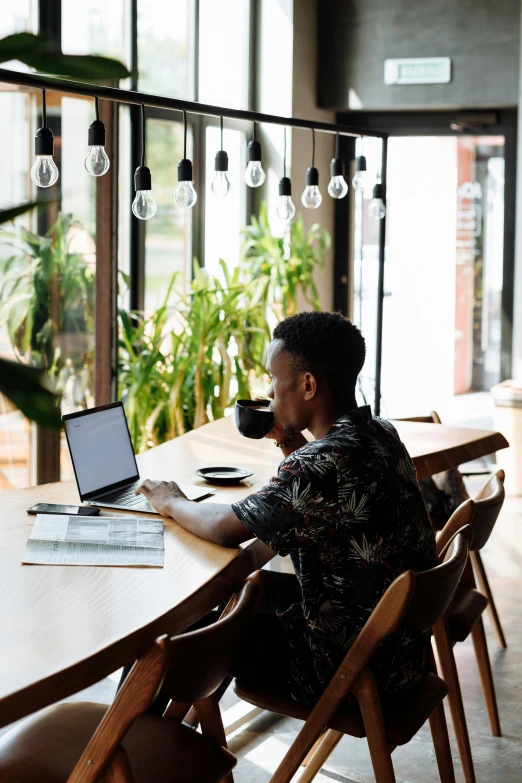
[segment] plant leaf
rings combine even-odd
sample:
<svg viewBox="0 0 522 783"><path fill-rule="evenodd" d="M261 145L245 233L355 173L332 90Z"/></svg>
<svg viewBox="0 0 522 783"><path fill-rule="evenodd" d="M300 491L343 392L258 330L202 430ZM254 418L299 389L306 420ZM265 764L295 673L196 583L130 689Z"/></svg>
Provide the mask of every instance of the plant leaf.
<svg viewBox="0 0 522 783"><path fill-rule="evenodd" d="M46 382L45 374L40 370L15 362L0 358L0 392L19 408L26 417L40 425L54 429L61 429L61 422L59 404L59 397L52 392Z"/></svg>
<svg viewBox="0 0 522 783"><path fill-rule="evenodd" d="M65 76L78 79L97 80L123 79L131 75L125 65L116 59L95 55L72 55L49 53L33 50L33 52L17 58L41 72L61 76Z"/></svg>

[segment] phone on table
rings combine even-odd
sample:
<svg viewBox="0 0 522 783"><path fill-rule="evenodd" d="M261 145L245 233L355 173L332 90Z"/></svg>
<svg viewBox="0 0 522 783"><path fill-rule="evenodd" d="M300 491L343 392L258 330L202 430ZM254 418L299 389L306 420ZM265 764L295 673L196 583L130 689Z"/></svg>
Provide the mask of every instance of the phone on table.
<svg viewBox="0 0 522 783"><path fill-rule="evenodd" d="M41 514L54 514L89 516L94 516L100 514L100 508L91 506L87 506L83 507L79 506L54 504L43 503L39 503L28 509L27 513L32 515Z"/></svg>

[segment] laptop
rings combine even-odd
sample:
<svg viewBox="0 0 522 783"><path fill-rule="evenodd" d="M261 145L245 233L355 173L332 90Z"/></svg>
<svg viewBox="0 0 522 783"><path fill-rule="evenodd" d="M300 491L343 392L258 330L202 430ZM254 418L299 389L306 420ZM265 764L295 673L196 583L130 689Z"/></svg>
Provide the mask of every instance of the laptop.
<svg viewBox="0 0 522 783"><path fill-rule="evenodd" d="M82 503L103 507L150 513L157 513L142 495L135 495L135 489L141 482L124 409L121 401L106 405L65 415L62 418L79 493ZM212 490L198 487L180 485L182 489L190 500L197 500L212 494Z"/></svg>

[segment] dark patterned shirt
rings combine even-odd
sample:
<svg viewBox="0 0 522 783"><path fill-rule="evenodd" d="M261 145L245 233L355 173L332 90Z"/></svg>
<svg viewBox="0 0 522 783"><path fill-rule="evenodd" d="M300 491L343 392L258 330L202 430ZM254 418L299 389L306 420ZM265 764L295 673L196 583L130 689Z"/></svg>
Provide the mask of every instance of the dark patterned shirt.
<svg viewBox="0 0 522 783"><path fill-rule="evenodd" d="M265 487L232 507L239 520L254 534L281 555L291 555L303 599L280 614L291 650L292 695L297 701L313 702L319 697L385 591L395 578L406 570L420 571L436 564L435 539L412 462L394 427L387 421L372 416L368 405L339 419L323 439L311 442L284 459L275 478ZM411 630L400 629L379 648L372 666L381 693L391 693L407 687L419 680L425 671L430 636Z"/></svg>

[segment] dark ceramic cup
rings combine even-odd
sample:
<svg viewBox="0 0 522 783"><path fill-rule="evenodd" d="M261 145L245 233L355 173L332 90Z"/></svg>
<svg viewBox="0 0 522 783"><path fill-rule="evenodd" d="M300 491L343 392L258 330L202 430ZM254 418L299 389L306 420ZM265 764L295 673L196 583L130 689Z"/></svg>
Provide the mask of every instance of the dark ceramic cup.
<svg viewBox="0 0 522 783"><path fill-rule="evenodd" d="M247 438L260 439L266 436L273 427L275 420L275 416L268 408L270 400L237 400L235 406L235 419L236 425L240 433Z"/></svg>

